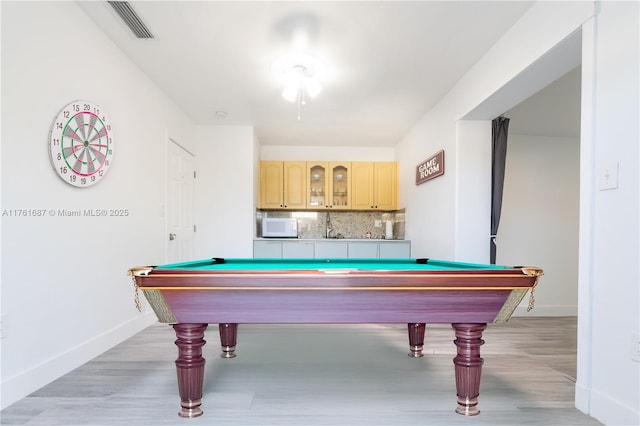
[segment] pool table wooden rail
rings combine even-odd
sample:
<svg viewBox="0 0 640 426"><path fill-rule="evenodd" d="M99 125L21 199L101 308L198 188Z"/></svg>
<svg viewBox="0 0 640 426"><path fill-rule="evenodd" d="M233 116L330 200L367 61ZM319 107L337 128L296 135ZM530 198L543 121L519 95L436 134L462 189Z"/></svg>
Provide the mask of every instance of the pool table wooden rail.
<svg viewBox="0 0 640 426"><path fill-rule="evenodd" d="M534 286L541 272L539 268L499 269L484 271L461 271L433 270L429 271L409 270L394 271L390 270L373 271L369 270L343 269L273 270L254 272L243 270L204 271L185 269L151 269L147 267L130 268L130 274L135 276L137 285L141 288L171 290L171 289L236 290L264 288L277 290L287 288L308 289L335 288L344 289L361 288L371 290L378 288L382 290L421 289L431 289L438 290L451 289L466 290L517 289L530 288Z"/></svg>

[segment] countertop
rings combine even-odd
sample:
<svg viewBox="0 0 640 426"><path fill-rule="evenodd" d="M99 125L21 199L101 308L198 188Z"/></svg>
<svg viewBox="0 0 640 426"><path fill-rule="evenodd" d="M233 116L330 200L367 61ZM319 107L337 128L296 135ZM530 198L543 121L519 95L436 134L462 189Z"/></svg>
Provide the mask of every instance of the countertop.
<svg viewBox="0 0 640 426"><path fill-rule="evenodd" d="M391 239L365 238L270 238L256 237L253 241L289 241L312 242L390 242L388 243L397 242L410 242L410 240Z"/></svg>

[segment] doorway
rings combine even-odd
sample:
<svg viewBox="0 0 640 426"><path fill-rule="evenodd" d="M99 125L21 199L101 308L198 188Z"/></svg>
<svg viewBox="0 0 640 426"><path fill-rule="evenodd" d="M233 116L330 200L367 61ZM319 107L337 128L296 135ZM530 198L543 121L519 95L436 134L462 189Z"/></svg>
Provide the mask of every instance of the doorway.
<svg viewBox="0 0 640 426"><path fill-rule="evenodd" d="M578 66L503 114L510 119L502 212L497 237L498 245L497 264L521 264L526 261L534 265L543 266L545 277L535 294L542 304L530 314L537 316L577 316L578 294L579 197L580 189L580 113L581 67Z"/></svg>

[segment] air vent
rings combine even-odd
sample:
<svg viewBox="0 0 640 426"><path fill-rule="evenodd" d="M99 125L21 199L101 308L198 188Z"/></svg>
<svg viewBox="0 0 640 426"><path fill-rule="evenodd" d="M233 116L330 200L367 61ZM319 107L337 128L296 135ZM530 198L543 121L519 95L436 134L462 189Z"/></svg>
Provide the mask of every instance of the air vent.
<svg viewBox="0 0 640 426"><path fill-rule="evenodd" d="M109 5L113 8L127 26L136 37L140 39L153 39L154 37L142 21L141 19L135 11L127 1L108 1Z"/></svg>

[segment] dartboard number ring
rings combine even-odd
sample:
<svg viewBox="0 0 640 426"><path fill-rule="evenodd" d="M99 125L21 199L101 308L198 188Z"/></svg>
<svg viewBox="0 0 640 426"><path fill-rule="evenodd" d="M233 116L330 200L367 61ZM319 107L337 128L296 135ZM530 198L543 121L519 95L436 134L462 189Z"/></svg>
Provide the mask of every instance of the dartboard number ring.
<svg viewBox="0 0 640 426"><path fill-rule="evenodd" d="M111 125L105 113L101 111L99 106L87 101L76 101L68 104L58 114L51 128L49 141L50 157L54 170L60 178L70 185L77 187L89 187L100 181L106 174L112 164L114 149Z"/></svg>

